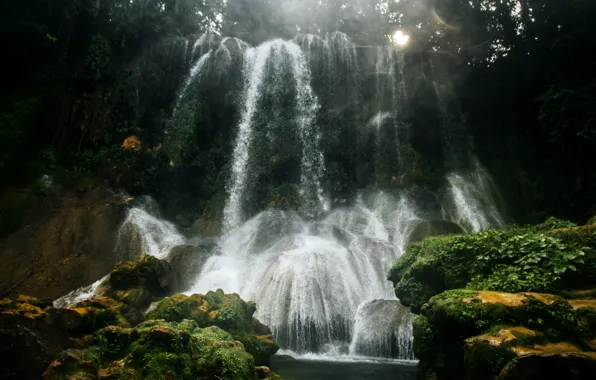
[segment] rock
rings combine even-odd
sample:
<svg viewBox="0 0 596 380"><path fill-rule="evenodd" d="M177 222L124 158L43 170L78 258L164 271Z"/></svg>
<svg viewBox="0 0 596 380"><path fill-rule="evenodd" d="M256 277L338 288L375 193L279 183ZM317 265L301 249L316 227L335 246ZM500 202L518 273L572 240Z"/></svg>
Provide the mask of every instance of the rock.
<svg viewBox="0 0 596 380"><path fill-rule="evenodd" d="M527 355L523 355L514 359L508 363L498 376L498 380L522 380L535 378L538 379L571 379L575 380L586 379L584 380L593 379L596 373L596 353L592 352L569 351L563 350L559 352L555 349L551 348L546 348L540 352Z"/></svg>
<svg viewBox="0 0 596 380"><path fill-rule="evenodd" d="M59 196L37 197L24 218L20 229L0 240L0 296L8 296L23 293L42 298L46 297L55 299L74 289L86 286L107 274L118 261L132 259L134 257L122 257L116 248L117 234L120 225L126 216L127 198L113 193L103 186L93 185L82 193L70 193Z"/></svg>
<svg viewBox="0 0 596 380"><path fill-rule="evenodd" d="M434 297L421 309L422 315L416 318L413 325L414 337L414 351L420 362L419 371L423 377L436 376L437 379L474 379L495 378L509 361L524 355L547 352L560 352L564 348L569 351L584 352L573 344L560 343L566 340L575 341L584 336L577 310L572 307L568 301L556 295L533 293L507 293L486 291L451 290ZM548 342L560 342L554 344Z"/></svg>
<svg viewBox="0 0 596 380"><path fill-rule="evenodd" d="M289 355L275 355L275 360L278 361L292 361L296 360L295 358Z"/></svg>
<svg viewBox="0 0 596 380"><path fill-rule="evenodd" d="M578 325L582 333L583 340L587 347L596 351L596 299L590 299L584 300L580 299L576 299L568 301L575 311L578 322Z"/></svg>
<svg viewBox="0 0 596 380"><path fill-rule="evenodd" d="M350 350L354 353L361 356L406 359L414 359L412 348L413 337L410 327L415 316L408 308L400 304L399 300L374 300L362 304L358 309L356 316Z"/></svg>
<svg viewBox="0 0 596 380"><path fill-rule="evenodd" d="M110 275L109 280L112 292L120 290L128 290L141 287L146 289L149 293L156 297L162 297L173 293L175 289L180 289L180 278L168 262L156 258L148 255L142 255L138 261L133 261L121 263L115 266Z"/></svg>
<svg viewBox="0 0 596 380"><path fill-rule="evenodd" d="M439 328L447 327L444 333L457 337L473 336L487 328L499 324L521 325L542 330L552 328L564 336L575 336L578 330L576 314L571 306L565 299L551 294L529 293L509 293L485 291L451 290L432 298L422 309L422 315L429 319L430 323Z"/></svg>
<svg viewBox="0 0 596 380"><path fill-rule="evenodd" d="M236 294L226 294L220 289L215 292L209 292L205 295L195 294L191 296L186 296L181 294L166 298L159 302L153 310L146 315L146 319L161 319L171 322L180 322L184 320L193 320L200 327L217 326L231 333L234 338L243 343L248 353L253 355L257 364L266 364L271 356L277 352L278 348L269 328L251 317L256 310L256 305L252 302L245 302Z"/></svg>
<svg viewBox="0 0 596 380"><path fill-rule="evenodd" d="M145 322L134 328L120 328L111 326L95 332L93 345L83 350L68 350L49 366L43 375L45 380L69 378L73 376L85 376L89 378L112 379L158 379L169 378L176 379L197 378L256 379L256 372L253 358L245 351L242 343L233 340L231 335L217 327L199 328L194 321L170 322L152 320Z"/></svg>
<svg viewBox="0 0 596 380"><path fill-rule="evenodd" d="M264 366L259 366L261 367L256 367L255 369L257 376L258 379L273 380L282 380L282 378L274 372L268 367Z"/></svg>
<svg viewBox="0 0 596 380"><path fill-rule="evenodd" d="M418 242L423 240L428 237L445 235L454 234L461 234L465 232L462 227L455 223L449 221L441 220L432 220L430 221L424 221L418 224L412 232L408 238L408 243Z"/></svg>
<svg viewBox="0 0 596 380"><path fill-rule="evenodd" d="M543 334L523 327L508 327L495 332L467 339L465 351L465 365L467 378L474 379L494 378L505 379L526 379L536 376L540 378L567 378L576 379L589 378L588 374L594 375L596 367L596 352L585 352L575 345L567 342L549 343Z"/></svg>
<svg viewBox="0 0 596 380"><path fill-rule="evenodd" d="M200 273L205 263L209 257L214 247L212 246L179 246L171 249L166 258L172 267L174 271L178 273L181 281L180 288L176 291L182 291L190 288Z"/></svg>
<svg viewBox="0 0 596 380"><path fill-rule="evenodd" d="M51 361L59 355L61 351L74 346L73 342L69 340L69 333L57 327L47 323L43 320L31 318L23 315L17 314L0 313L0 355L3 365L0 366L0 379L37 379Z"/></svg>

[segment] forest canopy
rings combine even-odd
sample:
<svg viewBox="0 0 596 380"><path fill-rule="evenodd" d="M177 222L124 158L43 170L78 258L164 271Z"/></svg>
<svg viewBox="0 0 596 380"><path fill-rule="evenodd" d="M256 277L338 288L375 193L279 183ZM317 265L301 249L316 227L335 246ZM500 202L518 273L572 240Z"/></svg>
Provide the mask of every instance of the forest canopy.
<svg viewBox="0 0 596 380"><path fill-rule="evenodd" d="M171 58L202 33L236 37L254 46L272 38L292 39L299 33L325 34L337 31L345 32L359 48L391 44L397 30L409 37L406 48L412 57L443 57L439 69L454 82L449 95L475 140L474 150L494 175L522 220L547 213L578 220L596 212L590 198L596 188L596 173L590 168L596 137L594 122L596 99L593 58L596 4L588 0L385 0L51 0L22 1L5 1L0 4L0 36L3 46L0 103L0 187L26 186L46 172L61 172L72 176L97 175L133 193L153 192L158 198L174 177L179 181L188 176L160 147L175 104L177 92L189 69L184 61ZM224 165L228 157L229 143L215 143L215 134L207 136L197 132L195 137L204 146L216 146L225 153L211 149L194 156L204 177L206 160ZM122 141L134 134L152 151L140 156L122 149ZM204 198L211 198L218 188L215 172ZM221 113L231 105L221 105L222 109L204 108L205 114ZM217 139L230 140L234 135L227 133ZM218 119L211 117L209 122L218 128Z"/></svg>

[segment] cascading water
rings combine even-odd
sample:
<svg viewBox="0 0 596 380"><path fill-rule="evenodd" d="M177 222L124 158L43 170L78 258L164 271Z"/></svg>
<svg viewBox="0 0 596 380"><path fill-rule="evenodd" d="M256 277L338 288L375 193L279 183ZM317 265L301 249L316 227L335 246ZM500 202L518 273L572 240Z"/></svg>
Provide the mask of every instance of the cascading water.
<svg viewBox="0 0 596 380"><path fill-rule="evenodd" d="M247 171L253 134L253 121L265 82L267 66L268 62L272 62L274 70L279 70L283 60L289 59L296 89L295 105L298 116L298 126L303 148L301 163L301 186L300 190L304 203L308 210L313 210L327 207L323 194L321 179L324 170L323 155L319 148L320 135L314 124L314 120L318 107L317 100L310 85L310 74L307 62L300 48L293 42L284 41L279 39L264 43L258 47L249 49L245 52L244 65L244 75L246 79L242 111L233 155L232 174L229 189L229 198L224 209L224 231L228 231L237 226L243 221L242 205L242 198L247 182ZM266 83L270 86L275 86L275 83Z"/></svg>
<svg viewBox="0 0 596 380"><path fill-rule="evenodd" d="M228 233L220 242L221 255L210 257L194 287L188 293L199 293L218 288L238 293L245 299L254 300L259 305L256 317L271 328L280 346L298 353L335 353L359 355L367 352L349 349L353 337L358 336L362 342L371 340L362 336L362 330L355 335L355 324L359 307L375 300L395 300L391 284L386 279L386 274L394 261L401 253L406 236L420 219L404 217L414 215L409 203L405 199L400 201L383 193L377 193L368 197L361 196L353 206L336 209L320 221L305 221L297 213L278 210L265 211ZM390 322L384 327L390 342L395 336L411 341L410 320L406 318ZM377 354L406 359L411 359L411 350L402 349L409 345L401 342L402 350L386 350Z"/></svg>
<svg viewBox="0 0 596 380"><path fill-rule="evenodd" d="M122 257L137 257L144 253L161 259L165 258L171 248L185 244L186 240L178 231L176 227L171 223L159 218L156 214L156 207L152 199L144 196L139 205L128 210L127 216L119 228L117 240L116 249ZM54 307L68 307L85 300L102 294L101 286L109 277L105 276L91 285L73 291L54 301Z"/></svg>
<svg viewBox="0 0 596 380"><path fill-rule="evenodd" d="M254 48L237 39L202 36L193 44L189 77L182 85L178 101L190 94L189 88L216 63L242 62L244 84L239 121L232 157L231 174L221 236L195 283L186 293L202 293L219 288L256 302L258 307L255 317L271 328L280 346L287 352L299 355L339 356L345 358L377 357L412 359L412 314L395 299L392 284L385 278L392 264L405 250L411 235L424 220L422 207L418 209L405 190L393 189L391 193L374 190L361 192L355 200L335 200L338 204L331 212L323 190L325 165L321 144L322 135L317 126L320 109L318 98L311 85L311 75L328 75L341 66L341 73L323 82L358 92L358 59L355 46L340 32L322 38L311 35L298 36L295 41L272 40ZM289 132L276 126L281 113L288 115L289 123L300 147L295 154L301 175L293 177L300 195L298 211L266 210L250 217L242 209L249 199L251 172L258 170L258 144L276 144L277 134ZM386 141L394 155L386 159L394 161L401 154L406 92L403 54L392 47L377 48L375 65L377 109L373 104L369 126L377 129L377 154L381 155L380 145ZM448 176L448 198L444 216L474 231L502 223L492 197L493 185L487 172L478 164L467 174L454 173ZM144 252L163 259L172 247L189 242L169 223L161 220L145 205L130 210L121 230L118 249L124 252ZM60 306L98 294L102 279L91 286L58 300ZM284 96L294 99L291 105L275 99L281 87ZM282 104L289 109L273 109L266 117L261 115L265 108L279 108ZM386 129L391 139L381 138L381 129ZM391 118L395 124L393 129L387 121Z"/></svg>
<svg viewBox="0 0 596 380"><path fill-rule="evenodd" d="M465 228L468 232L478 232L489 228L502 227L506 224L497 206L500 202L498 190L488 171L475 159L473 167L467 174L452 173L447 176L449 187L449 205L446 214L447 218L453 220Z"/></svg>

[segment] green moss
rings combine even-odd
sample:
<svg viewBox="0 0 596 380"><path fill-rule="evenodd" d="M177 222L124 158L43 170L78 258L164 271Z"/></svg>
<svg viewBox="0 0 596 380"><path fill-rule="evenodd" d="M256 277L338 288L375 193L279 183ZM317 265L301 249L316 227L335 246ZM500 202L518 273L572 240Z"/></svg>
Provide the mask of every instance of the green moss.
<svg viewBox="0 0 596 380"><path fill-rule="evenodd" d="M190 319L196 321L200 327L214 325L231 332L251 332L252 316L257 308L253 302L245 302L236 294L226 294L220 289L214 292L208 292L205 296L196 294L191 296L177 295L166 298L158 303L155 309L146 315L148 319L163 319L167 321L178 322L184 319Z"/></svg>
<svg viewBox="0 0 596 380"><path fill-rule="evenodd" d="M82 373L91 378L101 377L135 379L189 379L202 378L251 379L255 378L254 359L245 349L243 344L234 340L230 334L215 326L200 329L194 321L186 320L179 323L160 320L150 320L134 328L123 328L111 326L98 331L94 334L93 345L84 350L69 350L45 372L44 379L65 379L74 374Z"/></svg>
<svg viewBox="0 0 596 380"><path fill-rule="evenodd" d="M442 330L444 335L452 335L454 339L476 335L487 330L493 326L506 324L524 326L544 332L553 338L570 337L576 337L578 333L576 315L572 307L562 298L550 295L516 294L489 292L480 292L465 290L450 290L432 298L422 311L423 315L427 317L432 325Z"/></svg>
<svg viewBox="0 0 596 380"><path fill-rule="evenodd" d="M436 358L437 353L436 334L434 327L432 326L427 318L423 316L417 316L413 322L413 334L415 338L413 346L414 353L416 357L422 360L433 362Z"/></svg>
<svg viewBox="0 0 596 380"><path fill-rule="evenodd" d="M446 290L461 288L515 292L527 291L548 292L567 287L587 286L596 283L596 226L570 227L574 224L549 219L544 225L532 228L513 228L505 230L490 230L474 235L456 235L428 238L421 242L411 244L403 256L398 259L390 270L388 278L394 283L396 295L404 305L411 307L414 312L419 312L423 304L433 296ZM544 228L565 226L543 232Z"/></svg>
<svg viewBox="0 0 596 380"><path fill-rule="evenodd" d="M143 374L145 379L157 380L166 379L192 379L191 364L191 360L189 354L177 354L169 352L158 352L147 356L147 360L143 369Z"/></svg>
<svg viewBox="0 0 596 380"><path fill-rule="evenodd" d="M511 349L510 344L495 345L488 342L481 342L472 345L466 349L464 360L465 360L465 371L468 379L491 379L498 375L503 367L511 360L517 356Z"/></svg>

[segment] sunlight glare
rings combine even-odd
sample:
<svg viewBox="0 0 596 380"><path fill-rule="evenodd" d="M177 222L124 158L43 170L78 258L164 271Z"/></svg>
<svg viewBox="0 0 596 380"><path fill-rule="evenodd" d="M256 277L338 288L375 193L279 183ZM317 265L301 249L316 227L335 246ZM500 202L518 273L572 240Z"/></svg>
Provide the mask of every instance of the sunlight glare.
<svg viewBox="0 0 596 380"><path fill-rule="evenodd" d="M397 31L396 31L392 37L393 43L397 45L402 46L406 45L409 41L410 40L410 36L403 33L403 31L399 30Z"/></svg>

